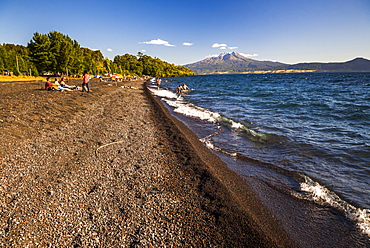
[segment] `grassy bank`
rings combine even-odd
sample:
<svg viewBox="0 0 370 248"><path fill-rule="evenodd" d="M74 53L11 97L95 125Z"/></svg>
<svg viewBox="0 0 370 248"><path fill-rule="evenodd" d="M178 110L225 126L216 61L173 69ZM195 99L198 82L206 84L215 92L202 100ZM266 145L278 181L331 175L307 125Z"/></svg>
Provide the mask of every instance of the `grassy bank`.
<svg viewBox="0 0 370 248"><path fill-rule="evenodd" d="M44 78L42 77L25 76L6 76L0 75L0 81L4 82L5 81L31 81L44 80Z"/></svg>

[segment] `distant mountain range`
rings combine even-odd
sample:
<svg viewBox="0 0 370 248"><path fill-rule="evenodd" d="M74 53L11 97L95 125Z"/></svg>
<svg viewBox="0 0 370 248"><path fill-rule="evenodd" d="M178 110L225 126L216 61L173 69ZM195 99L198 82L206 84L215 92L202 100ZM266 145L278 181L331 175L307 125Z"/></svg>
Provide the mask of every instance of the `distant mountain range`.
<svg viewBox="0 0 370 248"><path fill-rule="evenodd" d="M185 65L187 67L191 69L197 75L206 74L235 73L261 72L261 73L269 71L280 72L300 72L304 71L327 72L370 72L370 60L359 58L347 62L337 63L300 63L291 65L278 62L253 60L236 52L230 53L223 53L217 56L209 57L203 60L193 63Z"/></svg>
<svg viewBox="0 0 370 248"><path fill-rule="evenodd" d="M328 63L298 63L298 64L282 66L281 69L290 70L288 69L301 70L314 70L318 72L370 72L370 60L369 60L362 58L356 58L354 59L346 62Z"/></svg>

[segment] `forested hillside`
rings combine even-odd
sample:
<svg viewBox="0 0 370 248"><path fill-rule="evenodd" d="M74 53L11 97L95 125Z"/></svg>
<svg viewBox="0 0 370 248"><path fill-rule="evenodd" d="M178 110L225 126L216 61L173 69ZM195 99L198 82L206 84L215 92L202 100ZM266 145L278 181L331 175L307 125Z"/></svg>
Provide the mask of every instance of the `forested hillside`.
<svg viewBox="0 0 370 248"><path fill-rule="evenodd" d="M176 65L139 53L135 55L128 54L115 56L113 61L104 57L101 51L82 47L77 41L72 39L68 36L56 31L53 31L46 34L35 33L27 46L10 44L0 44L0 71L10 71L15 75L20 75L22 74L36 76L46 74L81 75L85 70L92 74L118 73L123 75L140 76L166 77L179 76L186 76L193 75L193 72L188 68Z"/></svg>

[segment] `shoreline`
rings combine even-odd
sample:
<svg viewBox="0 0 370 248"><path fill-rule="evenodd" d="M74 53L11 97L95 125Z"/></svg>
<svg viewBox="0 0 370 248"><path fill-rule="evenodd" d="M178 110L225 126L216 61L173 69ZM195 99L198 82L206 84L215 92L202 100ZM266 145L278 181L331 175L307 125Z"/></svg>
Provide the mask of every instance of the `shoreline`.
<svg viewBox="0 0 370 248"><path fill-rule="evenodd" d="M293 247L295 246L283 229L280 223L264 205L250 187L247 181L235 172L230 169L218 156L211 151L200 141L198 136L187 127L184 123L172 116L160 100L151 93L149 89L145 86L145 91L164 117L162 120L162 126L166 126L167 121L163 121L163 119L172 122L168 128L172 138L175 135L179 136L179 139L184 138L183 142L189 143L185 146L189 147L189 157L197 157L203 163L207 171L218 186L212 185L213 189L205 187L205 190L213 191L216 187L223 188L223 192L211 192L214 194L220 194L231 206L223 206L219 208L228 208L228 212L230 220L242 219L247 217L252 222L253 228L266 235L266 238L272 241L276 247Z"/></svg>
<svg viewBox="0 0 370 248"><path fill-rule="evenodd" d="M40 90L40 83L0 85L2 90L1 141L1 161L0 196L1 200L0 243L7 245L76 246L84 247L95 246L114 247L119 245L135 247L168 245L172 246L231 247L295 247L279 224L251 191L247 190L244 180L231 170L214 154L201 144L196 135L177 119L171 116L159 100L153 97L143 82L123 82L115 86L93 82L91 94L77 92L65 93ZM7 87L16 87L8 92L3 91ZM120 88L124 85L130 85L134 88Z"/></svg>
<svg viewBox="0 0 370 248"><path fill-rule="evenodd" d="M315 246L320 247L369 247L369 239L367 229L368 219L361 209L352 208L350 204L336 199L334 195L327 191L321 196L321 186L312 190L313 195L304 195L306 191L304 182L309 183L310 178L303 175L292 173L285 169L284 162L281 167L276 163L286 156L283 150L278 149L274 150L274 146L268 146L261 150L259 145L250 145L247 138L244 143L243 134L226 124L224 117L212 119L212 117L220 112L230 114L225 118L235 117L234 122L241 124L239 117L243 120L250 110L247 104L242 110L237 100L222 102L226 95L233 99L235 95L227 90L220 93L208 94L207 82L221 83L222 82L237 81L237 79L209 77L202 80L194 78L189 78L169 80L163 86L163 90L157 90L153 84L150 88L152 93L159 97L171 114L184 123L218 156L232 169L247 180L248 184L267 207L280 222L285 230L298 246L303 247ZM173 93L175 86L185 83L191 85L200 85L196 87L198 92L183 99L176 99ZM271 164L262 164L265 153L269 153L270 149L273 156L269 156ZM279 140L284 147L286 140ZM248 155L244 157L238 155L243 153ZM315 199L320 194L319 200ZM286 168L292 168L286 164ZM256 156L258 160L253 160ZM295 166L300 166L298 162Z"/></svg>

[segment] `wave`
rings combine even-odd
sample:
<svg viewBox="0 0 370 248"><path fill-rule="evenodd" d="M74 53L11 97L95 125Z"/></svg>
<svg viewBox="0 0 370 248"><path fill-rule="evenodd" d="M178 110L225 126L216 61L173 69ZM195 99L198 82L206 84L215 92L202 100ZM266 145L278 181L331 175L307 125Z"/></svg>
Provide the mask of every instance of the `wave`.
<svg viewBox="0 0 370 248"><path fill-rule="evenodd" d="M177 113L213 123L218 123L226 126L232 129L240 131L244 133L250 139L257 142L266 143L270 141L274 138L274 135L269 134L265 133L261 133L247 127L241 123L230 119L218 113L213 112L209 110L195 105L186 101L180 96L171 91L162 89L158 90L153 87L149 87L153 94L163 99L160 99L170 106L174 108L173 111Z"/></svg>
<svg viewBox="0 0 370 248"><path fill-rule="evenodd" d="M344 213L348 218L355 222L358 228L364 233L370 237L370 209L365 209L357 208L339 197L339 196L325 187L316 182L310 178L304 175L302 175L305 181L300 183L300 187L303 194L298 194L294 195L299 198L315 202L315 203L326 206L329 206Z"/></svg>
<svg viewBox="0 0 370 248"><path fill-rule="evenodd" d="M287 191L279 187L277 190L282 190L287 193L290 193L294 197L316 203L324 206L328 206L345 214L346 217L355 222L360 231L370 237L370 209L357 208L341 198L336 194L313 180L308 176L281 168L269 163L263 162L246 156L242 154L230 152L216 146L212 142L210 138L221 133L221 126L218 126L219 130L216 132L200 140L202 142L210 149L230 156L236 159L240 159L267 167L290 177L298 183L299 187L295 189L291 188Z"/></svg>
<svg viewBox="0 0 370 248"><path fill-rule="evenodd" d="M275 189L291 194L294 197L316 203L317 204L330 207L344 213L346 217L355 222L360 231L370 237L370 209L357 208L341 198L336 194L313 180L308 176L276 166L272 164L248 157L242 154L230 152L216 146L212 143L211 138L221 132L221 126L218 126L219 130L216 132L200 140L202 142L210 149L230 156L235 159L239 159L266 167L290 177L292 179L297 182L297 187L292 187L289 189L279 187Z"/></svg>
<svg viewBox="0 0 370 248"><path fill-rule="evenodd" d="M271 142L276 138L274 134L262 133L249 128L241 123L228 118L219 114L185 101L183 97L178 97L173 91L162 89L157 90L154 86L149 88L153 94L159 97L170 106L172 107L174 112L202 120L217 124L218 130L214 133L205 137L200 140L205 146L212 150L228 155L233 158L244 160L270 168L294 179L297 183L297 188L289 190L293 197L310 201L322 205L330 207L344 213L350 220L354 221L359 229L370 237L370 209L364 209L358 208L343 200L336 194L313 180L307 176L264 162L247 157L242 154L236 153L232 151L228 151L217 146L213 143L211 138L221 133L224 126L243 134L251 140L263 143Z"/></svg>
<svg viewBox="0 0 370 248"><path fill-rule="evenodd" d="M216 146L212 143L211 138L217 135L222 132L221 131L222 127L220 126L218 126L218 131L199 140L206 146L206 147L217 152L220 152L229 155L231 157L237 157L238 154L237 153L229 152Z"/></svg>

